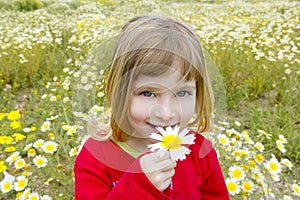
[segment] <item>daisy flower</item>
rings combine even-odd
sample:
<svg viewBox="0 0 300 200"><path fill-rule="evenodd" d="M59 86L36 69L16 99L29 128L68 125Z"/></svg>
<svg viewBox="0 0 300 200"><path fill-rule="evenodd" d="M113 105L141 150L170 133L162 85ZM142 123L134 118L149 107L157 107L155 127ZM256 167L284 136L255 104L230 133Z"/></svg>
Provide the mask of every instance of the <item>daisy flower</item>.
<svg viewBox="0 0 300 200"><path fill-rule="evenodd" d="M43 197L42 195L40 199L43 200L53 200L51 199L53 198L48 195L43 195Z"/></svg>
<svg viewBox="0 0 300 200"><path fill-rule="evenodd" d="M57 151L58 145L56 142L52 141L48 141L44 143L42 147L42 150L46 153L50 153L52 154Z"/></svg>
<svg viewBox="0 0 300 200"><path fill-rule="evenodd" d="M229 168L229 175L233 180L240 181L238 180L243 180L246 175L245 172L242 167L235 165Z"/></svg>
<svg viewBox="0 0 300 200"><path fill-rule="evenodd" d="M14 183L14 188L16 191L20 191L24 190L28 183L28 180L26 176L22 175L17 177L15 182Z"/></svg>
<svg viewBox="0 0 300 200"><path fill-rule="evenodd" d="M44 132L45 132L50 129L51 125L51 122L49 121L45 121L41 127L41 131Z"/></svg>
<svg viewBox="0 0 300 200"><path fill-rule="evenodd" d="M16 151L18 152L15 152L6 159L5 161L9 163L10 166L14 161L15 161L20 158L22 158L20 156L20 152Z"/></svg>
<svg viewBox="0 0 300 200"><path fill-rule="evenodd" d="M286 195L284 195L282 200L293 200L290 196Z"/></svg>
<svg viewBox="0 0 300 200"><path fill-rule="evenodd" d="M279 134L279 138L280 142L285 143L287 143L287 141L285 137L281 134Z"/></svg>
<svg viewBox="0 0 300 200"><path fill-rule="evenodd" d="M28 199L29 200L39 200L40 198L39 194L37 192L33 192L29 194Z"/></svg>
<svg viewBox="0 0 300 200"><path fill-rule="evenodd" d="M277 140L276 143L277 148L283 153L287 152L286 151L284 144L279 140Z"/></svg>
<svg viewBox="0 0 300 200"><path fill-rule="evenodd" d="M44 142L44 140L43 139L39 139L33 143L33 147L35 147L37 149L41 148L43 146Z"/></svg>
<svg viewBox="0 0 300 200"><path fill-rule="evenodd" d="M27 199L30 193L31 193L31 189L30 188L26 188L21 194L18 199L18 200L22 200Z"/></svg>
<svg viewBox="0 0 300 200"><path fill-rule="evenodd" d="M281 172L281 165L276 158L272 157L274 158L272 158L268 161L265 163L264 164L265 168L272 174L277 174Z"/></svg>
<svg viewBox="0 0 300 200"><path fill-rule="evenodd" d="M176 125L173 130L170 126L166 128L166 130L160 127L155 128L160 132L160 134L156 133L151 133L150 138L160 141L157 143L148 145L148 146L152 152L156 151L157 149L157 154L160 158L161 157L168 151L170 151L171 159L174 161L181 160L181 161L185 159L186 157L185 155L190 153L192 151L183 145L189 145L194 144L195 137L194 134L188 134L190 130L186 128L179 133L179 126Z"/></svg>
<svg viewBox="0 0 300 200"><path fill-rule="evenodd" d="M293 194L296 196L300 197L300 186L296 184L293 184L292 186Z"/></svg>
<svg viewBox="0 0 300 200"><path fill-rule="evenodd" d="M257 144L256 142L254 146L258 151L263 152L264 150L264 145L260 142L257 142Z"/></svg>
<svg viewBox="0 0 300 200"><path fill-rule="evenodd" d="M264 161L264 156L261 154L256 154L254 157L255 161L260 164L261 163Z"/></svg>
<svg viewBox="0 0 300 200"><path fill-rule="evenodd" d="M219 143L220 143L225 146L227 146L231 143L230 142L228 138L225 134L221 134L219 137Z"/></svg>
<svg viewBox="0 0 300 200"><path fill-rule="evenodd" d="M285 158L281 160L281 163L287 167L291 170L292 170L293 165L291 161Z"/></svg>
<svg viewBox="0 0 300 200"><path fill-rule="evenodd" d="M37 155L33 160L33 163L38 167L36 168L41 168L46 166L48 161L47 158L41 155Z"/></svg>
<svg viewBox="0 0 300 200"><path fill-rule="evenodd" d="M78 153L78 147L73 147L75 148L71 148L69 152L69 156L72 157L76 156Z"/></svg>
<svg viewBox="0 0 300 200"><path fill-rule="evenodd" d="M235 195L239 193L241 189L241 188L238 183L238 182L232 179L226 179L226 182L225 180L227 188L230 195Z"/></svg>
<svg viewBox="0 0 300 200"><path fill-rule="evenodd" d="M242 187L243 191L247 193L248 194L252 194L255 188L255 186L253 182L249 180L243 182Z"/></svg>
<svg viewBox="0 0 300 200"><path fill-rule="evenodd" d="M0 188L2 193L6 193L10 192L13 188L13 182L15 179L16 178L5 171L2 173L4 174L4 178L0 183Z"/></svg>
<svg viewBox="0 0 300 200"><path fill-rule="evenodd" d="M17 159L14 163L15 168L18 169L24 168L26 164L25 160L22 158L18 158L20 159Z"/></svg>

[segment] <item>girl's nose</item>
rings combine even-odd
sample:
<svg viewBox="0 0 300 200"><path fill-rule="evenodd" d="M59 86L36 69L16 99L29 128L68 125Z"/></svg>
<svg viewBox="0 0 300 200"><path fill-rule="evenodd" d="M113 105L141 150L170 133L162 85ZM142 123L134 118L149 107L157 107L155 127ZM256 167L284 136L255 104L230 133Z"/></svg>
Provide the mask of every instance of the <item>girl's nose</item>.
<svg viewBox="0 0 300 200"><path fill-rule="evenodd" d="M157 104L153 107L153 111L154 117L161 120L165 123L167 123L173 119L175 117L177 108L179 105L171 99L169 98L162 98L164 99L160 99L159 103Z"/></svg>

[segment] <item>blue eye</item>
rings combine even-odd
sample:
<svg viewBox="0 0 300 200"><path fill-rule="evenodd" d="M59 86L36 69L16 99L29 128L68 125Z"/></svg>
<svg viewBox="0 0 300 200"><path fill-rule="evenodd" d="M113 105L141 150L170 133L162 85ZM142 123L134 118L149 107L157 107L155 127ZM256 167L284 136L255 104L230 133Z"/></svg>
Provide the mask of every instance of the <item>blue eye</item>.
<svg viewBox="0 0 300 200"><path fill-rule="evenodd" d="M154 95L155 94L150 91L143 91L145 92L141 92L140 94L146 97L150 97Z"/></svg>
<svg viewBox="0 0 300 200"><path fill-rule="evenodd" d="M188 95L189 94L188 91L180 91L176 93L176 96L180 97L184 97Z"/></svg>

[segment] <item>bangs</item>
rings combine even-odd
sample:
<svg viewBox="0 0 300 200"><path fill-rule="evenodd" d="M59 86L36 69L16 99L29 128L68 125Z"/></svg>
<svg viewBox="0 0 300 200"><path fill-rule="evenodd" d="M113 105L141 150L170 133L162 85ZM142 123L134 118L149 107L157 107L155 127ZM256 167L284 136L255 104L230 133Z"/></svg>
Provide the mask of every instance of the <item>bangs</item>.
<svg viewBox="0 0 300 200"><path fill-rule="evenodd" d="M136 57L137 59L135 63L135 71L134 75L136 76L143 75L153 77L164 75L169 73L175 69L182 74L182 79L179 81L187 81L196 80L202 79L200 73L195 66L194 66L189 62L180 56L168 51L157 49L144 49L138 51Z"/></svg>

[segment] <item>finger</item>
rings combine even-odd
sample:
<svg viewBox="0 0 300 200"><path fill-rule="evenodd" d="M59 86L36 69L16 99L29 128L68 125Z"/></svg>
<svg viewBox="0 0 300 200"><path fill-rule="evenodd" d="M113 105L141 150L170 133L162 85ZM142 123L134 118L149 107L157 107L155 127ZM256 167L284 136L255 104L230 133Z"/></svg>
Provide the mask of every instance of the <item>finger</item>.
<svg viewBox="0 0 300 200"><path fill-rule="evenodd" d="M175 162L170 159L166 160L164 160L155 164L154 166L156 167L156 170L163 171L167 171L176 167L176 162Z"/></svg>

